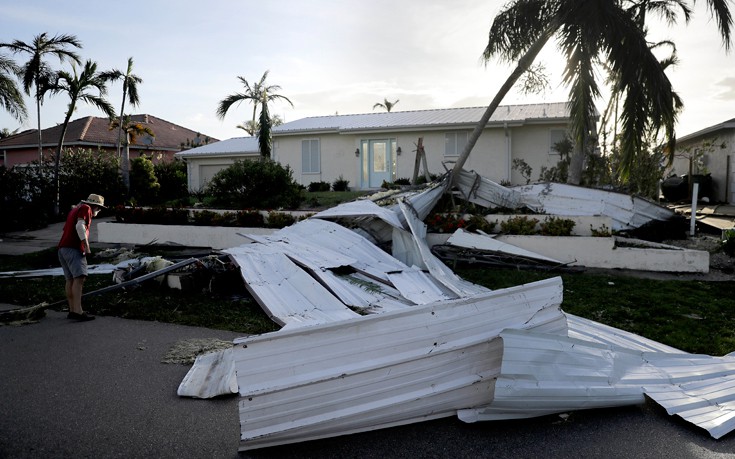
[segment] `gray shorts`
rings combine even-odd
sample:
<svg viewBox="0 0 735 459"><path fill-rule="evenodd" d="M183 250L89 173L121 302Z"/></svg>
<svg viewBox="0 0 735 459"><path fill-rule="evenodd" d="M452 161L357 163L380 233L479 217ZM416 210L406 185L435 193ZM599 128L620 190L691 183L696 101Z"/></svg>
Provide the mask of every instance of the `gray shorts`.
<svg viewBox="0 0 735 459"><path fill-rule="evenodd" d="M66 247L58 248L58 257L66 279L70 279L80 277L84 277L88 276L87 262L85 257L79 249L70 248Z"/></svg>

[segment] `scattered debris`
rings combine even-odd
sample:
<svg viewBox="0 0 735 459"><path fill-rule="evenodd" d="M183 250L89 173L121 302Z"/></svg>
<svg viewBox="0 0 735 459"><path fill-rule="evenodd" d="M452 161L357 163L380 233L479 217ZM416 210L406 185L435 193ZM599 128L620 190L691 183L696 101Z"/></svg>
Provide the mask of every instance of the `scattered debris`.
<svg viewBox="0 0 735 459"><path fill-rule="evenodd" d="M266 237L248 236L254 243L228 249L255 299L283 328L276 332L238 339L231 351L240 395L241 450L246 450L347 434L455 415L465 421L521 418L588 408L641 403L646 395L705 429L715 438L735 429L735 355L716 357L692 355L623 331L567 314L560 309L563 288L560 277L492 292L460 279L430 251L422 221L442 194L432 187L426 190L392 193L379 197L388 207L376 206L375 201L338 206ZM561 215L601 213L612 218L614 230L632 228L672 216L673 212L647 201L625 195L553 184L508 189L469 172L460 174L460 192L470 200L489 206L524 207ZM189 393L217 393L231 389L228 358L223 353L191 368L196 374L222 375L216 391L191 385ZM558 257L512 250L514 256L554 263ZM701 419L692 414L705 411Z"/></svg>

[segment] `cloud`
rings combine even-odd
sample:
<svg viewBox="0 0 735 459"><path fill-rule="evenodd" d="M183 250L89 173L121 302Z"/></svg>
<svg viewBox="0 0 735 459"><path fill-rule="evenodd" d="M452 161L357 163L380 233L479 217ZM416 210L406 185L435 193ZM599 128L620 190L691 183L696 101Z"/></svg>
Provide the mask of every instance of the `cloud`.
<svg viewBox="0 0 735 459"><path fill-rule="evenodd" d="M713 96L717 99L728 100L735 100L735 77L730 76L722 79L714 85L719 88L725 88L720 92Z"/></svg>

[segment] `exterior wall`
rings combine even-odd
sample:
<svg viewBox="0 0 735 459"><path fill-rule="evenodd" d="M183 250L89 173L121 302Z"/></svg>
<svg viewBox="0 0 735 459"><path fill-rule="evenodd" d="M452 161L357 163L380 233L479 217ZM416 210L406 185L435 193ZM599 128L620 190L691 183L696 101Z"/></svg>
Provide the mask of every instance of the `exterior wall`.
<svg viewBox="0 0 735 459"><path fill-rule="evenodd" d="M675 174L679 176L689 174L689 159L683 156L687 149L692 151L705 140L716 139L716 144L712 153L706 153L702 159L706 170L698 170L694 166L692 174L711 174L712 182L712 199L717 202L735 203L735 175L733 171L735 167L735 129L708 134L700 137L677 143L676 149L678 153L666 175ZM724 148L719 147L724 143Z"/></svg>
<svg viewBox="0 0 735 459"><path fill-rule="evenodd" d="M449 132L465 132L469 135L471 129L447 129L442 130L393 132L368 132L343 134L331 133L288 135L279 135L274 141L274 159L283 165L292 167L294 179L304 186L321 181L331 183L340 177L348 181L351 189L360 189L362 181L362 141L370 140L393 139L402 152L395 156L393 180L413 177L418 138L422 137L429 173L440 175L452 167L458 156L445 156L445 134ZM526 184L525 178L511 168L512 158L523 158L533 169L532 180L537 179L542 166L553 167L559 159L559 155L550 155L550 129L566 129L565 123L553 125L545 124L510 127L506 130L501 127L487 128L478 141L463 168L473 170L494 181L503 182L510 180L512 184ZM308 139L318 139L320 144L320 171L316 173L302 173L301 141ZM360 150L360 156L355 156L355 150ZM423 165L419 173L423 175Z"/></svg>
<svg viewBox="0 0 735 459"><path fill-rule="evenodd" d="M187 168L188 186L190 191L199 191L203 189L211 179L215 173L233 164L237 160L259 158L259 154L239 154L231 156L218 156L198 157L194 156L184 157L187 164Z"/></svg>

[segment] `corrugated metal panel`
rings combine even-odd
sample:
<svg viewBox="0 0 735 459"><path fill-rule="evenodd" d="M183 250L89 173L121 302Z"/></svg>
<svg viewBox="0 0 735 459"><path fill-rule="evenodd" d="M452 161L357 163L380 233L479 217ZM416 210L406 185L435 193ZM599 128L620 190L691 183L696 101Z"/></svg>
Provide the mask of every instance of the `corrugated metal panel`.
<svg viewBox="0 0 735 459"><path fill-rule="evenodd" d="M570 331L580 324L589 331L590 326L598 331L597 342L521 330L505 330L501 335L503 342L503 359L492 402L484 407L459 411L458 416L467 422L531 417L582 409L629 405L644 402L644 395L648 395L667 409L670 414L676 414L708 430L715 439L735 429L735 358L688 354L677 350L673 353L657 351L643 353L641 349L652 347L652 343L610 328L606 330L594 324L577 320L569 320ZM633 348L626 348L610 342L627 343Z"/></svg>
<svg viewBox="0 0 735 459"><path fill-rule="evenodd" d="M339 322L288 330L237 340L234 355L240 389L241 449L249 449L346 434L452 415L460 408L477 405L492 398L492 381L499 368L499 347L493 339L504 329L510 327L534 328L553 333L565 333L566 322L558 307L562 298L561 279L554 278L534 283L488 293L472 298L443 302Z"/></svg>
<svg viewBox="0 0 735 459"><path fill-rule="evenodd" d="M434 278L460 297L472 296L487 292L487 288L465 281L458 276L445 265L435 256L432 253L426 241L426 225L421 221L417 217L405 201L400 201L399 205L414 237L415 242L422 259Z"/></svg>
<svg viewBox="0 0 735 459"><path fill-rule="evenodd" d="M177 394L182 397L189 397L206 399L224 395L238 394L238 386L235 371L235 367L231 349L225 349L220 351L205 354L197 356L192 367L180 384Z"/></svg>
<svg viewBox="0 0 735 459"><path fill-rule="evenodd" d="M312 117L292 121L273 128L273 135L277 136L293 132L316 131L345 131L379 129L400 129L435 128L457 126L469 127L477 123L485 112L486 107L471 107L467 108L457 108L411 111L406 111ZM566 103L544 103L540 104L514 105L499 106L490 119L488 124L501 124L507 122L559 121L569 119L569 111Z"/></svg>
<svg viewBox="0 0 735 459"><path fill-rule="evenodd" d="M273 320L281 325L290 327L308 325L354 318L360 316L349 309L313 278L284 255L276 253L261 253L246 245L228 251L240 268L248 289Z"/></svg>
<svg viewBox="0 0 735 459"><path fill-rule="evenodd" d="M448 244L460 247L490 251L495 252L499 252L561 264L562 262L516 246L496 240L492 236L470 233L465 231L460 228L454 232L447 241Z"/></svg>
<svg viewBox="0 0 735 459"><path fill-rule="evenodd" d="M464 198L473 203L489 208L494 208L499 207L513 209L520 207L521 194L517 191L513 189L505 187L479 175L474 172L464 170L460 170L456 180L455 184L460 190Z"/></svg>
<svg viewBox="0 0 735 459"><path fill-rule="evenodd" d="M665 221L673 217L674 213L672 210L641 198L624 194L570 185L555 183L544 183L513 188L521 192L523 204L538 212L561 216L568 215L602 215L609 216L614 224L612 229L617 231L637 228L653 220Z"/></svg>

